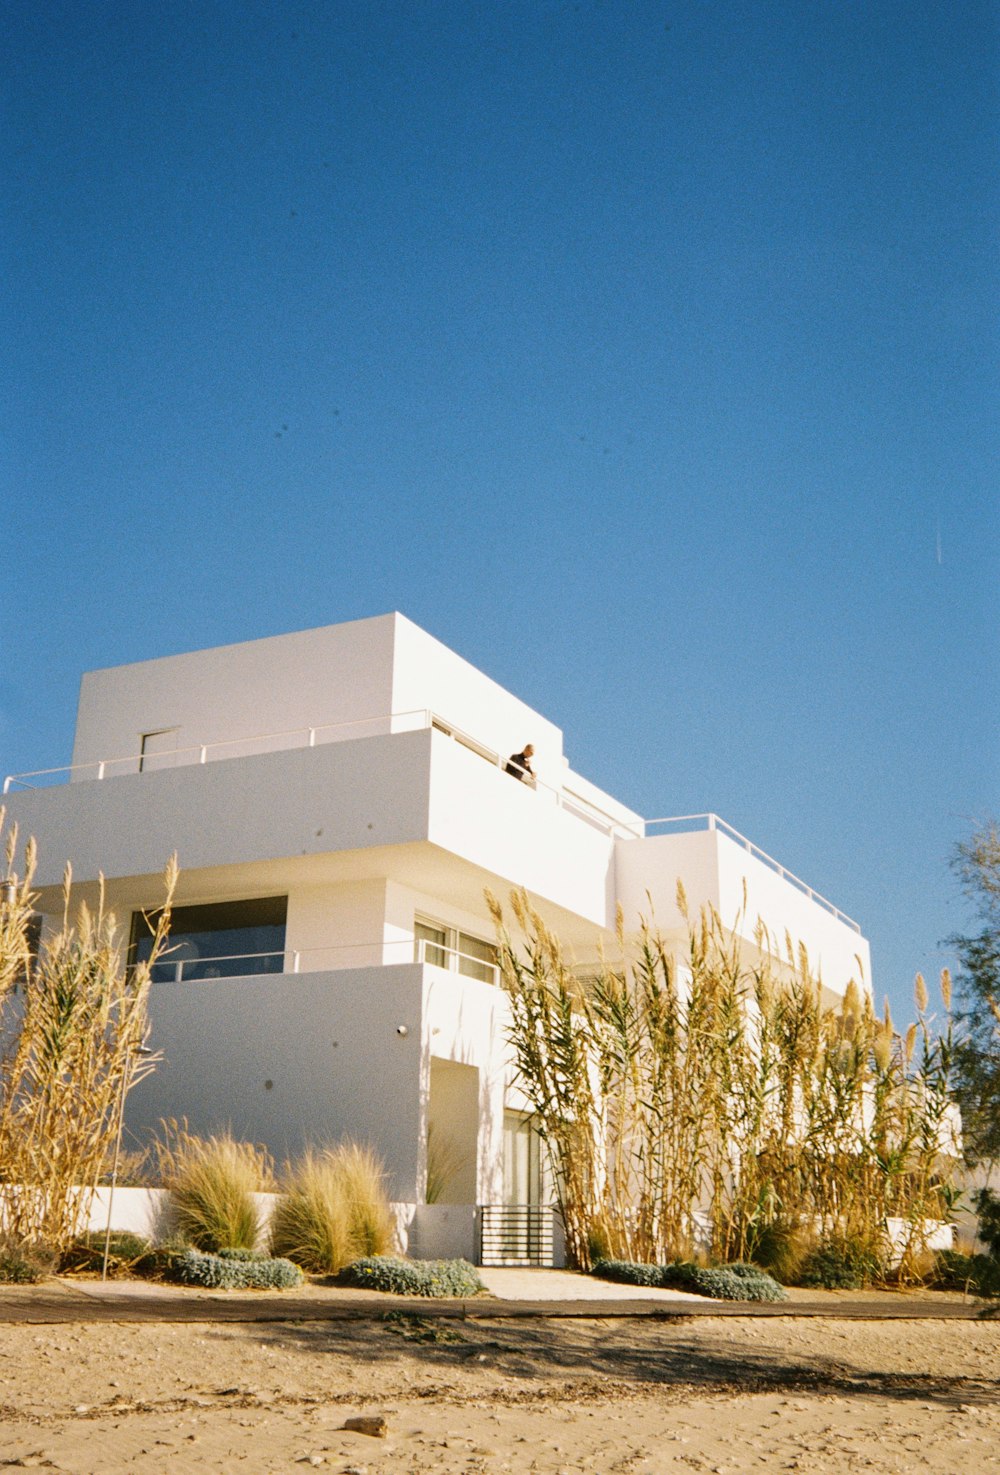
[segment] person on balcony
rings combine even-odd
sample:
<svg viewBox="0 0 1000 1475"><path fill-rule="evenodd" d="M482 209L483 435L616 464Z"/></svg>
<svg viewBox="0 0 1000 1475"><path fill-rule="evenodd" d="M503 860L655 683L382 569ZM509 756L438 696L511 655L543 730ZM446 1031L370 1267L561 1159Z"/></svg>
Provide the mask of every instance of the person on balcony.
<svg viewBox="0 0 1000 1475"><path fill-rule="evenodd" d="M510 756L505 767L505 773L513 776L523 782L530 782L533 786L536 777L530 761L534 753L534 746L528 743L522 752Z"/></svg>

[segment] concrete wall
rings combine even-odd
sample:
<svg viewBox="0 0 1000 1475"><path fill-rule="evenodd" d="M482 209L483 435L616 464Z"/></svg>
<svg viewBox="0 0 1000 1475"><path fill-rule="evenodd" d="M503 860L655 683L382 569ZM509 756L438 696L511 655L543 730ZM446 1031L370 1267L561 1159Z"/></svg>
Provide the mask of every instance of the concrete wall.
<svg viewBox="0 0 1000 1475"><path fill-rule="evenodd" d="M691 916L696 919L701 906L709 902L717 908L724 924L751 941L758 918L770 929L776 950L784 957L786 928L795 944L805 944L812 968L830 991L841 994L851 979L871 988L871 967L868 943L861 935L721 831L708 830L617 842L615 860L618 890L628 929L635 926L640 916L653 917L657 926L667 934L685 927L676 903L677 880L683 880Z"/></svg>
<svg viewBox="0 0 1000 1475"><path fill-rule="evenodd" d="M286 955L300 949L300 972L375 966L412 961L412 951L401 947L386 948L383 939L385 922L386 882L378 877L367 881L295 886L289 890L286 936Z"/></svg>
<svg viewBox="0 0 1000 1475"><path fill-rule="evenodd" d="M177 747L214 743L299 728L387 717L392 710L392 665L396 615L385 616L85 673L82 679L73 760L76 765L137 755L142 733L177 727Z"/></svg>
<svg viewBox="0 0 1000 1475"><path fill-rule="evenodd" d="M444 850L474 861L507 885L524 888L604 928L614 916L614 840L557 806L554 796L542 790L537 791L486 764L474 754L434 732L431 750L431 783L428 838Z"/></svg>
<svg viewBox="0 0 1000 1475"><path fill-rule="evenodd" d="M430 965L424 969L424 1024L428 1063L426 1080L429 1091L431 1057L476 1068L479 1080L478 1145L475 1198L480 1203L501 1201L503 1177L503 1115L510 1054L506 1041L510 1014L506 994L500 989Z"/></svg>
<svg viewBox="0 0 1000 1475"><path fill-rule="evenodd" d="M508 756L532 742L536 750L533 766L540 778L556 786L561 782L563 767L563 743L561 730L440 642L402 616L395 617L395 656L393 678L393 710L401 712L411 708L429 708L501 756Z"/></svg>
<svg viewBox="0 0 1000 1475"><path fill-rule="evenodd" d="M422 1045L423 969L413 964L390 968L156 985L150 994L151 1045L166 1057L153 1073L130 1093L126 1113L126 1142L144 1141L158 1130L161 1118L186 1116L191 1130L204 1135L230 1126L237 1138L265 1143L279 1162L310 1144L324 1145L346 1138L373 1145L386 1164L391 1198L415 1202L423 1196L418 1176L423 1144L426 1053Z"/></svg>
<svg viewBox="0 0 1000 1475"><path fill-rule="evenodd" d="M430 732L423 731L237 759L227 762L139 774L10 795L8 808L26 833L37 836L41 858L36 882L41 886L58 884L68 859L77 880L92 880L101 871L110 876L158 875L171 851L177 851L182 869L201 869L283 857L311 856L404 843L426 837Z"/></svg>

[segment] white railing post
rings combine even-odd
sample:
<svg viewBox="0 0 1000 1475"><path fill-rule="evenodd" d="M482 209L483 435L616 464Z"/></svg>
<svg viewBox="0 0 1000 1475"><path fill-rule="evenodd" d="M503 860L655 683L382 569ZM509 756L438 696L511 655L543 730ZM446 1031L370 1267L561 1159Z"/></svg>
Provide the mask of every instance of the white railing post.
<svg viewBox="0 0 1000 1475"><path fill-rule="evenodd" d="M182 960L178 960L175 964L175 975L174 979L175 983L179 983L183 982L183 967L184 965Z"/></svg>
<svg viewBox="0 0 1000 1475"><path fill-rule="evenodd" d="M200 748L199 763L203 765L207 763L207 745L202 744Z"/></svg>
<svg viewBox="0 0 1000 1475"><path fill-rule="evenodd" d="M292 956L292 970L293 974L298 974L300 970L300 950L294 950Z"/></svg>
<svg viewBox="0 0 1000 1475"><path fill-rule="evenodd" d="M316 741L316 731L315 727L310 727L308 730L308 746L311 748L315 747Z"/></svg>
<svg viewBox="0 0 1000 1475"><path fill-rule="evenodd" d="M105 776L105 761L103 760L98 763L97 780L103 780Z"/></svg>

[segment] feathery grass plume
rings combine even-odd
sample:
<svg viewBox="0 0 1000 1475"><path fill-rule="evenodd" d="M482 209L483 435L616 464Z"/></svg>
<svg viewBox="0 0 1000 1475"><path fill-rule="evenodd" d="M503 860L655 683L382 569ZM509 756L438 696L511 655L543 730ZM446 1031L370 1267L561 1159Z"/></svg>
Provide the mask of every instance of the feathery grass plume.
<svg viewBox="0 0 1000 1475"><path fill-rule="evenodd" d="M349 1232L355 1255L371 1256L391 1253L395 1235L395 1222L387 1196L384 1165L371 1147L343 1141L329 1151L329 1157L340 1178L348 1211Z"/></svg>
<svg viewBox="0 0 1000 1475"><path fill-rule="evenodd" d="M255 1250L260 1234L260 1218L254 1195L270 1186L272 1178L271 1160L264 1148L236 1140L229 1131L204 1138L188 1132L186 1122L164 1121L164 1138L156 1144L161 1179L169 1194L179 1236L199 1250L213 1252L231 1249Z"/></svg>
<svg viewBox="0 0 1000 1475"><path fill-rule="evenodd" d="M721 1262L765 1254L790 1274L816 1241L862 1246L870 1264L890 1263L889 1220L905 1224L900 1277L917 1275L931 1221L949 1214L948 1162L955 1152L950 1116L951 1031L933 1038L923 1019L899 1042L888 1011L877 1019L868 993L852 980L836 1008L826 1009L806 951L786 937L785 956L775 956L766 926L753 928L754 950L738 940L749 931L742 916L727 926L711 906L689 919L686 948L676 955L644 919L616 966L606 961L584 997L563 968L557 942L521 892L510 901L523 938L516 946L493 899L501 969L511 1006L510 1035L521 1089L530 1102L554 1167L571 1262L588 1269L594 1256L660 1263L689 1255L708 1223L711 1255ZM913 1055L919 1031L924 1042L918 1059Z"/></svg>
<svg viewBox="0 0 1000 1475"><path fill-rule="evenodd" d="M927 1011L929 996L925 980L922 974L918 972L915 977L914 990L915 1000L918 1011L921 1015Z"/></svg>
<svg viewBox="0 0 1000 1475"><path fill-rule="evenodd" d="M148 962L128 969L115 918L105 905L103 877L98 880L96 910L83 903L73 916L70 869L65 869L63 925L42 942L37 959L31 962L26 943L34 899L30 889L35 848L29 843L24 852L22 880L0 923L0 1037L7 1043L0 1076L0 1180L20 1186L0 1199L0 1239L8 1243L44 1245L58 1254L70 1243L89 1210L94 1187L113 1152L126 1093L155 1066L157 1057L140 1054L148 1035L147 1002L151 968L165 945L177 869L174 858L164 874L166 900ZM5 846L9 874L15 859L15 836Z"/></svg>
<svg viewBox="0 0 1000 1475"><path fill-rule="evenodd" d="M951 1011L952 995L952 982L950 970L946 967L942 969L940 977L940 987L943 1005L946 1011Z"/></svg>
<svg viewBox="0 0 1000 1475"><path fill-rule="evenodd" d="M394 1223L384 1187L384 1171L371 1149L343 1143L337 1148L323 1150L309 1149L293 1164L286 1164L281 1183L281 1194L271 1219L271 1253L284 1256L311 1273L334 1274L360 1256L391 1254L394 1238Z"/></svg>

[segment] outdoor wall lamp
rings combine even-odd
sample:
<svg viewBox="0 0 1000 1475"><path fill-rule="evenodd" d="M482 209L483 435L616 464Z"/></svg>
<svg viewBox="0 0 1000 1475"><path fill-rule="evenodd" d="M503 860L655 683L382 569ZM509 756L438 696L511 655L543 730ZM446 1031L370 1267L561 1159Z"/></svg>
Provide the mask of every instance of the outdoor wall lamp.
<svg viewBox="0 0 1000 1475"><path fill-rule="evenodd" d="M396 1034L401 1037L405 1037L409 1034L408 1026L401 1024L396 1027Z"/></svg>
<svg viewBox="0 0 1000 1475"><path fill-rule="evenodd" d="M16 874L0 882L0 904L10 907L14 905L16 901L18 882Z"/></svg>

